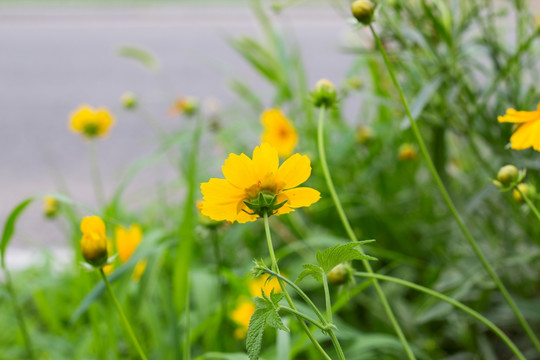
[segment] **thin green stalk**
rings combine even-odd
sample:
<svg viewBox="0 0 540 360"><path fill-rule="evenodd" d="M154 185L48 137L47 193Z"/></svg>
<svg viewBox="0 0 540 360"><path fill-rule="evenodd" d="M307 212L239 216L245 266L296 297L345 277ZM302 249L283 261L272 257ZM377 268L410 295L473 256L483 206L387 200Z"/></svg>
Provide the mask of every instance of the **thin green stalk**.
<svg viewBox="0 0 540 360"><path fill-rule="evenodd" d="M94 190L95 195L98 206L103 206L105 203L105 194L100 171L98 160L97 148L95 144L94 140L90 139L88 147L89 147L89 160L91 168L91 174Z"/></svg>
<svg viewBox="0 0 540 360"><path fill-rule="evenodd" d="M392 277L378 274L374 274L362 272L356 272L355 276L365 277L375 279L392 282L424 293L437 298L448 303L472 316L481 322L490 329L502 340L503 340L516 356L519 360L525 360L524 356L517 347L504 333L504 332L488 319L469 307L458 301L445 295L433 290L402 279Z"/></svg>
<svg viewBox="0 0 540 360"><path fill-rule="evenodd" d="M478 258L502 294L518 320L538 351L540 352L540 342L524 317L510 294L482 252L478 245L461 218L448 192L434 166L415 120L412 115L409 106L402 89L395 75L393 68L382 44L371 23L370 28L376 42L378 48L382 55L392 81L398 92L406 113L408 117L415 137L419 145L420 150L428 166L430 172L445 202L456 222Z"/></svg>
<svg viewBox="0 0 540 360"><path fill-rule="evenodd" d="M519 187L520 186L515 186L514 189L516 189L527 204L538 220L540 221L540 213L539 211L531 200Z"/></svg>
<svg viewBox="0 0 540 360"><path fill-rule="evenodd" d="M295 283L288 279L284 277L280 274L272 271L268 272L275 277L282 282L284 282L291 286L300 296L312 309L325 327L326 327L325 331L327 332L331 339L337 352L340 359L345 360L345 357L339 342L332 329L333 325L327 321L323 315L311 300Z"/></svg>
<svg viewBox="0 0 540 360"><path fill-rule="evenodd" d="M331 323L333 322L332 315L332 309L330 296L327 276L325 272L323 272L322 276L324 292L325 296L326 313L328 322Z"/></svg>
<svg viewBox="0 0 540 360"><path fill-rule="evenodd" d="M341 221L351 241L356 242L358 241L351 227L347 217L344 211L336 191L331 177L326 158L324 140L324 126L325 108L321 106L319 115L318 132L318 149L321 165L327 185ZM416 358L397 320L394 315L385 295L375 278L373 282L374 287L383 306L387 316L400 340L407 355L410 360L415 360ZM373 273L373 269L367 260L362 260L362 263L367 272Z"/></svg>
<svg viewBox="0 0 540 360"><path fill-rule="evenodd" d="M307 321L311 323L323 331L327 330L326 329L325 325L324 325L316 320L294 309L285 306L281 306L277 309L278 311L282 310L286 312L290 313L302 318Z"/></svg>
<svg viewBox="0 0 540 360"><path fill-rule="evenodd" d="M15 291L9 271L4 267L4 271L6 279L6 287L11 296L14 309L23 337L26 347L29 359L36 359L31 340L23 314L23 312L16 299L16 295Z"/></svg>
<svg viewBox="0 0 540 360"><path fill-rule="evenodd" d="M275 272L279 274L279 270L275 256L272 242L271 235L268 218L268 214L266 212L263 217L264 221L265 231L267 242L272 264L272 268ZM327 360L332 360L316 339L311 332L309 328L302 318L297 316L298 320L306 334L323 357L323 358ZM281 288L289 305L293 310L297 310L282 280L278 279Z"/></svg>
<svg viewBox="0 0 540 360"><path fill-rule="evenodd" d="M191 359L191 355L190 330L190 290L189 292L190 286L189 277L188 275L187 282L186 302L185 315L185 322L186 320L185 333L184 351L183 358L185 360L189 360Z"/></svg>
<svg viewBox="0 0 540 360"><path fill-rule="evenodd" d="M129 335L141 359L148 360L144 353L130 325L130 324L121 307L104 272L101 267L99 271L106 286L107 290L112 298L116 308Z"/></svg>

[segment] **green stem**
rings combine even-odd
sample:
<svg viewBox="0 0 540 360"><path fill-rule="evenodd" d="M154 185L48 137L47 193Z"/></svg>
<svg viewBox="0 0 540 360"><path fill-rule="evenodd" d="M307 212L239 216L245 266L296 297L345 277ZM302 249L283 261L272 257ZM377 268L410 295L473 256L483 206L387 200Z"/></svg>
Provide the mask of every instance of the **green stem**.
<svg viewBox="0 0 540 360"><path fill-rule="evenodd" d="M369 26L376 42L378 48L382 55L392 81L398 92L406 113L408 117L415 137L419 145L422 154L428 166L430 172L445 202L456 222L478 258L502 294L518 320L538 351L540 352L540 342L515 303L512 297L484 255L461 218L448 192L434 166L415 120L412 115L409 106L402 89L396 77L392 66L384 48L372 25Z"/></svg>
<svg viewBox="0 0 540 360"><path fill-rule="evenodd" d="M323 331L327 330L326 329L325 325L324 325L316 320L302 313L297 310L284 306L280 306L277 310L279 311L282 310L289 313L293 314L311 323Z"/></svg>
<svg viewBox="0 0 540 360"><path fill-rule="evenodd" d="M323 271L322 278L325 297L326 313L328 322L331 323L333 322L332 317L332 309L330 296L328 284L327 274Z"/></svg>
<svg viewBox="0 0 540 360"><path fill-rule="evenodd" d="M341 221L350 240L354 242L358 241L344 211L336 191L331 177L326 158L324 140L324 124L325 108L321 106L319 115L318 132L318 149L321 165L327 185ZM397 320L394 315L385 295L375 278L373 282L374 287L383 306L387 316L400 340L409 360L415 360L416 358ZM362 264L368 273L373 273L371 266L367 260L362 260Z"/></svg>
<svg viewBox="0 0 540 360"><path fill-rule="evenodd" d="M268 215L266 212L263 217L268 248L270 255L272 264L272 268L279 274L279 270L275 256L272 242L270 229L269 224ZM297 316L298 320L306 334L323 357L323 358L327 360L332 360L322 347L311 332L309 328L302 318ZM297 310L282 280L278 279L279 283L282 290L289 305L293 310Z"/></svg>
<svg viewBox="0 0 540 360"><path fill-rule="evenodd" d="M184 352L183 359L185 360L189 360L191 359L191 355L190 332L190 290L189 292L190 286L189 276L188 274L187 280L187 284L185 312L186 326L185 325Z"/></svg>
<svg viewBox="0 0 540 360"><path fill-rule="evenodd" d="M113 300L114 304L131 339L134 344L137 351L141 359L148 360L144 353L124 313L119 303L105 274L101 267L99 271L106 286L108 292Z"/></svg>
<svg viewBox="0 0 540 360"><path fill-rule="evenodd" d="M540 213L539 211L531 200L518 186L514 186L514 189L516 189L527 204L534 214L539 221L540 221Z"/></svg>
<svg viewBox="0 0 540 360"><path fill-rule="evenodd" d="M105 194L100 170L98 160L97 148L94 142L95 140L90 139L89 142L89 158L91 169L91 176L93 184L96 200L99 206L103 206L105 203Z"/></svg>
<svg viewBox="0 0 540 360"><path fill-rule="evenodd" d="M270 274L274 276L282 282L284 282L291 286L300 296L313 310L317 316L324 325L326 327L326 331L330 337L332 341L340 359L345 360L345 356L338 340L333 331L329 326L330 324L311 300L295 283L288 279L277 273L267 269L266 271Z"/></svg>
<svg viewBox="0 0 540 360"><path fill-rule="evenodd" d="M23 314L23 312L16 299L16 294L13 285L12 281L11 276L7 269L4 266L4 271L6 279L6 285L7 289L11 296L14 309L23 337L26 346L29 359L36 359L31 340Z"/></svg>
<svg viewBox="0 0 540 360"><path fill-rule="evenodd" d="M448 303L472 316L481 322L494 332L501 340L503 340L516 356L519 360L525 360L524 356L517 347L504 333L504 332L488 319L469 307L458 301L433 290L411 282L388 276L377 274L373 274L362 272L356 272L355 276L365 277L375 279L392 282L424 293L437 298Z"/></svg>

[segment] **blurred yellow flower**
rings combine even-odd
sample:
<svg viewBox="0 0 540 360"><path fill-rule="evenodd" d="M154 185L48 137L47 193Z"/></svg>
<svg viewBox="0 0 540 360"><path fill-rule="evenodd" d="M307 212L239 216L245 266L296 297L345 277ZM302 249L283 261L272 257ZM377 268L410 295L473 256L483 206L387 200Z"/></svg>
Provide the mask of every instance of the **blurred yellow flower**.
<svg viewBox="0 0 540 360"><path fill-rule="evenodd" d="M137 224L132 224L129 229L119 226L115 227L115 235L116 247L121 264L128 261L142 240L143 234L141 227ZM146 267L146 261L141 259L137 264L133 272L133 278L137 280L142 276Z"/></svg>
<svg viewBox="0 0 540 360"><path fill-rule="evenodd" d="M267 143L276 148L280 157L287 157L291 155L298 141L298 135L293 126L280 110L275 109L265 110L261 116L261 121L265 129L265 130L262 136L262 141Z"/></svg>
<svg viewBox="0 0 540 360"><path fill-rule="evenodd" d="M93 108L87 105L83 105L70 114L70 128L73 132L78 133L89 139L97 137L102 137L106 136L110 128L115 122L114 118L106 108L99 108L94 110Z"/></svg>
<svg viewBox="0 0 540 360"><path fill-rule="evenodd" d="M257 296L261 297L263 290L266 295L270 295L273 289L275 294L281 291L281 287L278 280L275 277L268 281L269 275L264 275L256 278L251 278L248 284L248 288L250 293L253 297Z"/></svg>
<svg viewBox="0 0 540 360"><path fill-rule="evenodd" d="M234 337L238 339L242 339L246 337L249 325L249 322L252 315L255 312L256 308L252 300L245 298L239 298L238 303L236 307L230 314L231 319L239 326L234 332Z"/></svg>
<svg viewBox="0 0 540 360"><path fill-rule="evenodd" d="M243 223L256 220L260 215L251 215L248 207L244 202L256 202L260 194L271 196L277 196L277 204L285 202L283 206L276 210L274 214L278 215L292 212L296 208L309 206L320 199L320 192L307 187L296 187L308 179L311 173L310 159L304 155L295 154L289 158L280 166L277 150L266 142L254 149L252 159L245 155L230 154L222 169L225 179L212 178L209 182L200 184L203 198L201 213L217 221L226 220L232 222L236 221Z"/></svg>
<svg viewBox="0 0 540 360"><path fill-rule="evenodd" d="M518 124L518 128L517 129L510 138L511 148L517 150L522 150L531 147L540 152L540 103L539 103L536 111L517 111L511 108L507 110L505 115L497 117L499 122L506 122Z"/></svg>
<svg viewBox="0 0 540 360"><path fill-rule="evenodd" d="M90 264L96 267L101 267L105 265L107 261L108 252L107 245L107 240L105 232L105 225L102 219L97 216L84 217L80 226L83 235L81 239L81 252L85 260Z"/></svg>
<svg viewBox="0 0 540 360"><path fill-rule="evenodd" d="M190 116L194 115L197 111L199 107L198 102L196 98L187 96L188 97L182 97L176 100L172 105L169 110L171 116L176 116L181 114L185 114L186 116Z"/></svg>
<svg viewBox="0 0 540 360"><path fill-rule="evenodd" d="M107 265L103 266L102 271L107 275L109 275L113 273L115 267L113 263L108 263ZM114 252L113 244L111 240L109 239L107 239L107 250L109 255L113 254Z"/></svg>
<svg viewBox="0 0 540 360"><path fill-rule="evenodd" d="M416 148L412 144L408 143L403 143L400 147L398 151L398 157L399 161L403 161L412 160L416 159L418 155Z"/></svg>
<svg viewBox="0 0 540 360"><path fill-rule="evenodd" d="M59 207L58 201L54 198L49 196L45 196L43 200L43 212L45 216L51 218L55 216L57 214Z"/></svg>

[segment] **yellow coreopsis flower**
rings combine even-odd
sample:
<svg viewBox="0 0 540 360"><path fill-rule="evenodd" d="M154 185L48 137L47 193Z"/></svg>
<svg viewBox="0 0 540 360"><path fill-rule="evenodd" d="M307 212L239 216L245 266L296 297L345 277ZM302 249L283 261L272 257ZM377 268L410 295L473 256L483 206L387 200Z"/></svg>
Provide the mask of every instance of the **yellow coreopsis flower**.
<svg viewBox="0 0 540 360"><path fill-rule="evenodd" d="M245 155L230 154L222 169L225 179L212 178L209 182L200 184L203 197L201 213L217 221L226 220L232 222L236 221L243 223L256 220L261 214L261 210L256 214L252 204L260 204L260 198L264 201L269 198L270 207L261 209L276 215L292 212L297 208L309 206L320 199L320 193L312 188L304 187L296 187L308 179L311 173L310 159L305 155L295 154L289 158L279 167L278 151L266 142L254 149L252 159Z"/></svg>
<svg viewBox="0 0 540 360"><path fill-rule="evenodd" d="M251 278L248 284L248 288L250 293L253 297L257 296L261 297L263 290L266 295L271 295L272 289L276 293L281 292L281 287L278 280L275 277L268 281L269 275L264 275L256 278Z"/></svg>
<svg viewBox="0 0 540 360"><path fill-rule="evenodd" d="M143 234L141 227L137 224L132 224L129 229L119 226L115 227L115 235L116 247L121 264L128 261L142 240ZM137 264L133 272L133 278L138 280L142 275L146 267L146 261L141 259Z"/></svg>
<svg viewBox="0 0 540 360"><path fill-rule="evenodd" d="M242 339L246 337L249 326L249 322L251 317L256 309L255 305L251 299L245 298L239 298L238 303L236 307L230 314L231 319L239 326L234 332L234 337L238 339Z"/></svg>
<svg viewBox="0 0 540 360"><path fill-rule="evenodd" d="M265 130L262 136L262 141L267 143L276 148L280 157L286 157L290 156L298 141L298 134L293 126L280 110L275 109L271 109L264 112L261 116L261 121L265 129Z"/></svg>
<svg viewBox="0 0 540 360"><path fill-rule="evenodd" d="M105 225L102 219L97 216L84 217L80 227L83 234L81 241L81 252L84 258L87 262L95 267L101 267L105 265L107 261L108 252L107 245L107 240L105 232Z"/></svg>
<svg viewBox="0 0 540 360"><path fill-rule="evenodd" d="M536 111L518 111L511 108L507 110L505 115L497 117L499 122L506 122L518 124L518 128L517 129L510 138L511 148L517 150L522 150L531 147L540 152L540 103L539 103Z"/></svg>
<svg viewBox="0 0 540 360"><path fill-rule="evenodd" d="M78 133L87 138L90 139L97 137L102 137L106 136L110 128L115 122L114 118L110 112L104 107L95 109L87 105L83 105L70 114L70 128L73 132Z"/></svg>
<svg viewBox="0 0 540 360"><path fill-rule="evenodd" d="M58 211L59 207L58 201L54 198L50 196L46 196L43 200L43 212L46 217L50 218L55 217Z"/></svg>

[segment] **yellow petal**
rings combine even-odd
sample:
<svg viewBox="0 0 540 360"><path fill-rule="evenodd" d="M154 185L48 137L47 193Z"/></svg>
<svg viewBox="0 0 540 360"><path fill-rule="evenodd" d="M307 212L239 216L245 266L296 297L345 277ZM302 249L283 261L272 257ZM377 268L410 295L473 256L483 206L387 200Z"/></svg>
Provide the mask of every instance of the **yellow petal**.
<svg viewBox="0 0 540 360"><path fill-rule="evenodd" d="M290 122L283 114L280 110L272 109L264 112L261 117L261 121L265 128L265 131L262 136L262 140L267 143L276 148L280 157L286 157L290 156L298 141L298 136L296 131Z"/></svg>
<svg viewBox="0 0 540 360"><path fill-rule="evenodd" d="M98 130L97 135L101 136L105 136L107 133L109 129L114 123L115 122L114 118L110 112L105 108L101 108L96 111L95 115L98 128Z"/></svg>
<svg viewBox="0 0 540 360"><path fill-rule="evenodd" d="M126 263L133 254L138 246L142 240L142 230L138 224L134 224L127 230L120 226L116 227L115 230L116 246L121 263Z"/></svg>
<svg viewBox="0 0 540 360"><path fill-rule="evenodd" d="M100 217L96 216L89 216L82 219L80 228L83 234L87 234L94 233L101 237L105 238L105 225L103 221Z"/></svg>
<svg viewBox="0 0 540 360"><path fill-rule="evenodd" d="M311 173L310 159L307 156L298 154L294 154L282 164L277 172L276 179L277 184L283 184L281 189L288 189L293 188L301 184L306 181L309 177Z"/></svg>
<svg viewBox="0 0 540 360"><path fill-rule="evenodd" d="M77 133L82 132L86 123L87 119L92 118L94 112L93 108L87 105L82 105L70 114L70 128L72 131Z"/></svg>
<svg viewBox="0 0 540 360"><path fill-rule="evenodd" d="M267 175L271 174L275 175L278 169L279 163L279 159L278 154L276 149L267 143L262 143L261 145L256 147L253 152L253 163L255 172L257 179L262 181Z"/></svg>
<svg viewBox="0 0 540 360"><path fill-rule="evenodd" d="M533 148L540 151L540 121L530 121L532 122L525 123L519 126L519 127L510 138L511 146L512 149L521 150L531 147L535 147Z"/></svg>
<svg viewBox="0 0 540 360"><path fill-rule="evenodd" d="M244 191L232 185L229 181L222 179L212 178L209 182L201 184L201 190L204 199L201 205L201 213L216 221L220 221L224 220L233 221L237 220L239 210L238 206L242 202L244 195Z"/></svg>
<svg viewBox="0 0 540 360"><path fill-rule="evenodd" d="M522 123L536 120L540 120L540 104L538 111L517 111L511 108L507 110L505 116L499 116L498 119L499 122Z"/></svg>
<svg viewBox="0 0 540 360"><path fill-rule="evenodd" d="M309 206L316 202L320 199L320 193L316 190L306 187L300 187L281 192L287 197L288 200L286 204L287 205L292 208L305 207Z"/></svg>
<svg viewBox="0 0 540 360"><path fill-rule="evenodd" d="M249 157L244 154L238 155L231 153L225 161L225 163L222 167L222 171L225 177L230 183L239 188L243 189L248 188L254 184L256 184L258 180L255 175L255 170L252 161Z"/></svg>

